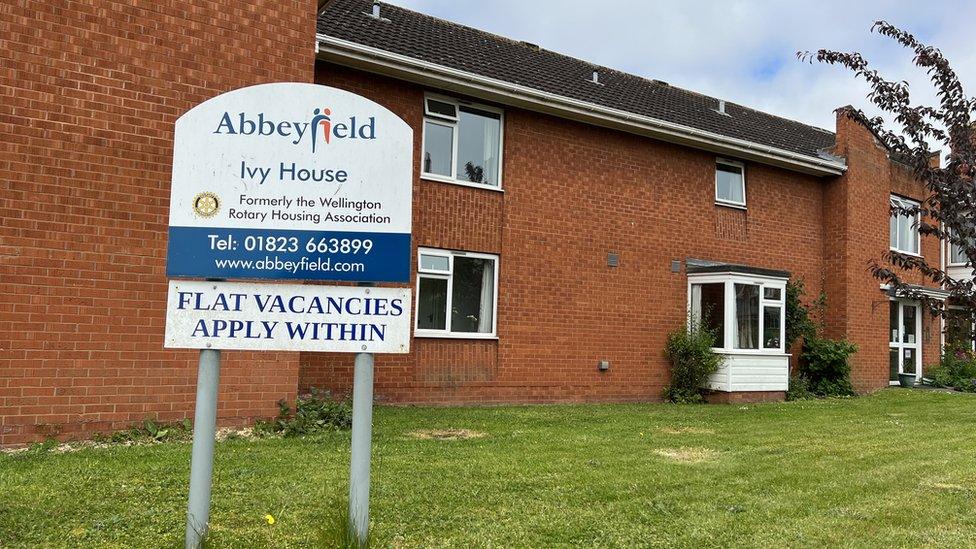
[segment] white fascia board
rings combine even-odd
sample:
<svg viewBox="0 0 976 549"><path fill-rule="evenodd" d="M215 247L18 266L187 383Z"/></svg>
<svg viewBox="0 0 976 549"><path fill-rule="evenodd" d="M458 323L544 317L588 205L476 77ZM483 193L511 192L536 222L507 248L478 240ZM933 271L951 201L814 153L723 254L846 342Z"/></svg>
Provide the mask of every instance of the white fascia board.
<svg viewBox="0 0 976 549"><path fill-rule="evenodd" d="M832 160L800 154L620 110L602 106L450 68L329 36L317 34L318 58L327 61L487 100L637 134L730 156L785 168L794 171L819 176L842 175L846 170L846 164L839 160Z"/></svg>

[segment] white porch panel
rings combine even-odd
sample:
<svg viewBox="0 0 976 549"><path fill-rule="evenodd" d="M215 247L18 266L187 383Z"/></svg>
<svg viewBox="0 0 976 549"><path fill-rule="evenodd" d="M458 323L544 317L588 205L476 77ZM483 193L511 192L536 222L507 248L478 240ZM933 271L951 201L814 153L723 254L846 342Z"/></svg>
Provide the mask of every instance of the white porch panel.
<svg viewBox="0 0 976 549"><path fill-rule="evenodd" d="M784 354L718 353L725 358L722 365L706 384L707 388L712 390L726 392L759 391L787 391L789 380L789 354Z"/></svg>

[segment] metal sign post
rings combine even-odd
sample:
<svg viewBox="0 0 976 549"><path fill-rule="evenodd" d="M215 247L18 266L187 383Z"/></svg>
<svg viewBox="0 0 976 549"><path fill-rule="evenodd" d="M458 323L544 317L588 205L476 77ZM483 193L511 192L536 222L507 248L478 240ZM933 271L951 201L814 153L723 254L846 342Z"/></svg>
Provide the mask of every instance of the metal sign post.
<svg viewBox="0 0 976 549"><path fill-rule="evenodd" d="M371 431L372 423L374 356L372 353L358 353L355 358L351 452L349 496L349 523L355 538L360 544L364 543L368 535L371 452Z"/></svg>
<svg viewBox="0 0 976 549"><path fill-rule="evenodd" d="M189 492L186 524L185 549L196 549L200 547L207 534L209 519L215 440L216 416L220 366L220 350L204 349L200 351L194 421Z"/></svg>

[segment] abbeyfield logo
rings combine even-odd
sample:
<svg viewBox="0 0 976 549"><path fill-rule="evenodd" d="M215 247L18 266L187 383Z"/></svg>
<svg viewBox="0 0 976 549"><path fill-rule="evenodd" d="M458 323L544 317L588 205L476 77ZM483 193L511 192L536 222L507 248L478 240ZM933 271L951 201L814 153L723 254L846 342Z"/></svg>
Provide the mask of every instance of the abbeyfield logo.
<svg viewBox="0 0 976 549"><path fill-rule="evenodd" d="M351 116L340 121L334 120L330 107L314 108L310 121L275 121L262 112L255 115L241 112L234 115L224 111L213 134L271 137L281 137L290 139L293 145L298 145L304 141L307 134L313 153L322 146L327 145L334 139L376 139L376 119L371 116L364 121L361 117Z"/></svg>

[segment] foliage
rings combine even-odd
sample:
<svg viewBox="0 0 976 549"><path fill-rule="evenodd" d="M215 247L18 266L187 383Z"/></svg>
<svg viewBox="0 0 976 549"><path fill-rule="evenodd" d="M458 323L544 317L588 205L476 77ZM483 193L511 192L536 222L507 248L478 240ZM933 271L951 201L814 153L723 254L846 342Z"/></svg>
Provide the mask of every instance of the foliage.
<svg viewBox="0 0 976 549"><path fill-rule="evenodd" d="M375 531L375 525L371 524L367 531L366 539L360 540L355 533L348 515L348 500L338 499L327 506L328 512L323 520L317 521L319 525L316 530L316 547L343 549L368 549L372 547L382 547L390 544L378 541Z"/></svg>
<svg viewBox="0 0 976 549"><path fill-rule="evenodd" d="M803 303L802 299L805 294L805 287L803 279L789 280L786 287L785 306L785 346L787 350L791 349L796 341L801 338L805 339L815 337L820 326L811 315L812 312L822 323L823 311L826 297L822 290L819 296L808 306Z"/></svg>
<svg viewBox="0 0 976 549"><path fill-rule="evenodd" d="M473 182L484 182L484 168L480 166L475 166L472 162L468 161L465 165L465 171L468 181Z"/></svg>
<svg viewBox="0 0 976 549"><path fill-rule="evenodd" d="M300 396L296 399L294 414L284 399L278 402L279 414L273 421L260 421L256 423L255 430L260 433L279 434L285 437L300 436L325 431L333 431L349 429L352 423L352 412L351 405L346 401L333 399L329 391L320 391L313 387L309 394Z"/></svg>
<svg viewBox="0 0 976 549"><path fill-rule="evenodd" d="M976 108L976 99L966 96L958 77L939 49L920 43L913 35L884 21L877 21L871 28L914 52L913 63L928 75L938 99L935 106L912 104L907 81L885 80L858 52L841 52L823 49L816 52L798 52L799 59L846 67L870 86L869 100L899 127L900 131L888 128L883 116L869 118L859 109L847 108L846 115L866 126L887 149L891 157L910 168L915 178L925 186L928 195L918 206L892 205L892 215L920 216L918 232L958 246L971 265L976 266L976 148L971 116ZM870 269L874 277L900 295L920 301L935 314L945 314L946 301L926 295L906 280L918 276L949 291L953 304L963 306L971 315L976 304L973 280L968 276L956 280L940 267L938 253L930 262L924 257L892 250L871 263ZM938 153L929 144L934 144L948 153L944 167L932 161Z"/></svg>
<svg viewBox="0 0 976 549"><path fill-rule="evenodd" d="M856 350L856 346L845 341L837 341L822 337L826 295L822 290L818 297L808 306L803 303L805 288L802 279L787 283L786 300L786 348L791 349L796 340L803 339L799 375L791 376L786 400L803 400L816 397L839 396L851 396L855 394L850 379L850 365L848 359Z"/></svg>
<svg viewBox="0 0 976 549"><path fill-rule="evenodd" d="M147 418L142 424L131 425L129 429L117 431L109 434L97 434L93 436L93 441L105 443L124 443L157 442L181 440L188 440L192 438L192 423L188 418L179 422L167 423L161 423Z"/></svg>
<svg viewBox="0 0 976 549"><path fill-rule="evenodd" d="M970 392L976 392L976 355L969 348L954 344L947 344L943 352L940 362L937 366L927 368L925 372L926 377L932 380L933 385L939 387L951 387L961 391Z"/></svg>
<svg viewBox="0 0 976 549"><path fill-rule="evenodd" d="M47 438L42 442L32 443L24 450L11 455L12 459L35 459L45 455L49 454L59 446L59 441L54 438Z"/></svg>
<svg viewBox="0 0 976 549"><path fill-rule="evenodd" d="M718 370L724 358L712 350L716 340L715 333L703 328L698 321L691 319L685 327L678 331L669 334L665 348L665 353L671 363L671 380L663 395L666 400L677 403L690 403L703 401L702 388L708 378Z"/></svg>
<svg viewBox="0 0 976 549"><path fill-rule="evenodd" d="M801 357L800 375L808 381L809 391L819 396L851 396L856 395L850 379L851 369L849 359L857 350L857 346L853 343L843 340L836 340L819 337L813 337L806 339Z"/></svg>
<svg viewBox="0 0 976 549"><path fill-rule="evenodd" d="M810 390L810 383L808 379L804 377L796 375L790 377L789 386L786 396L787 401L809 400L817 396Z"/></svg>

